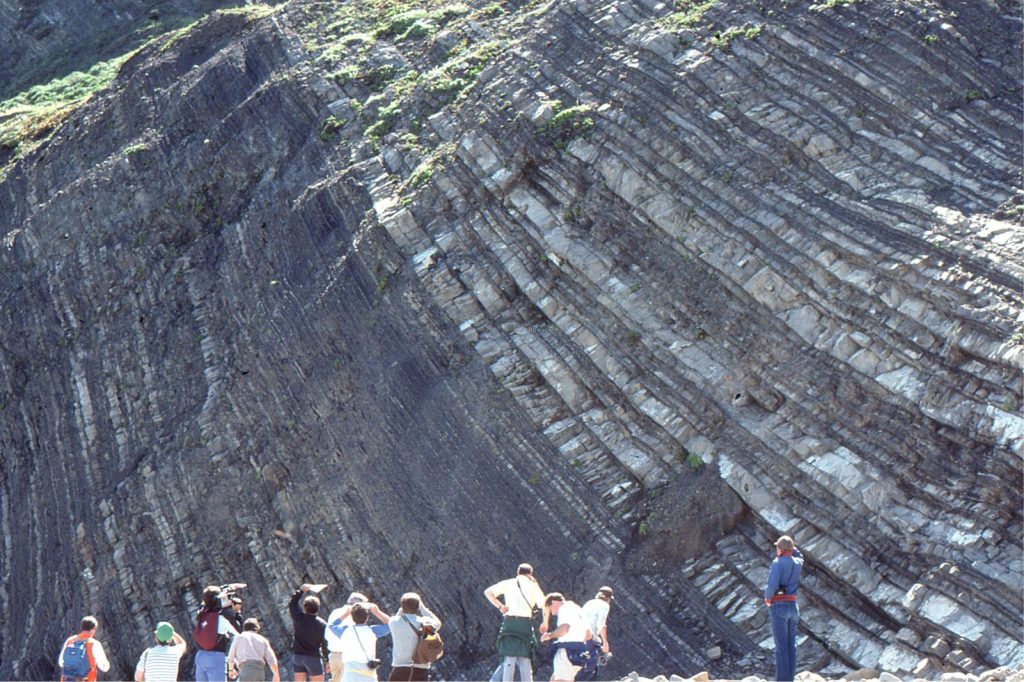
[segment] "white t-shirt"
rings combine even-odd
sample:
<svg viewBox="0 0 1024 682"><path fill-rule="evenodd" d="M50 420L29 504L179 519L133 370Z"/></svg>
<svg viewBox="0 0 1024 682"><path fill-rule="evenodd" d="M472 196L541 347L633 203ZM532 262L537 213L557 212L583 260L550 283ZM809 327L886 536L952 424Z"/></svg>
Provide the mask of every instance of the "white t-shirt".
<svg viewBox="0 0 1024 682"><path fill-rule="evenodd" d="M340 607L332 611L327 620L328 626L325 630L325 639L327 646L329 652L338 653L342 652L342 646L339 638L329 626L332 624L339 624L343 626L350 626L354 624L350 615L342 620L340 617L342 610L351 607Z"/></svg>
<svg viewBox="0 0 1024 682"><path fill-rule="evenodd" d="M566 634L557 639L558 642L585 642L588 625L583 616L581 607L573 601L565 601L559 609L557 616L557 627L559 628L566 624L570 626Z"/></svg>
<svg viewBox="0 0 1024 682"><path fill-rule="evenodd" d="M136 674L140 671L144 672L144 682L176 682L179 670L179 662L186 649L186 644L182 642L177 644L163 645L157 645L145 650L142 654L136 667Z"/></svg>
<svg viewBox="0 0 1024 682"><path fill-rule="evenodd" d="M339 640L342 659L346 666L351 663L365 665L370 658L376 658L376 641L378 637L390 634L389 626L385 624L365 625L342 625L336 624L327 626Z"/></svg>
<svg viewBox="0 0 1024 682"><path fill-rule="evenodd" d="M585 603L582 608L583 616L594 637L600 636L602 629L606 624L610 608L609 603L602 599L594 598Z"/></svg>
<svg viewBox="0 0 1024 682"><path fill-rule="evenodd" d="M507 616L531 618L534 607L542 607L545 597L543 592L535 581L525 576L503 580L487 589L495 595L503 597L508 610L505 614Z"/></svg>

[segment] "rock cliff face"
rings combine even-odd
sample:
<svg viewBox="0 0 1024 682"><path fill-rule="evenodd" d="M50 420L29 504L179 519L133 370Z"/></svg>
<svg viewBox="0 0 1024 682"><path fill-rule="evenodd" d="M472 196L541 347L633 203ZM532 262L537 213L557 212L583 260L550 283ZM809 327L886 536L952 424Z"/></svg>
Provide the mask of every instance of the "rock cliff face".
<svg viewBox="0 0 1024 682"><path fill-rule="evenodd" d="M101 2L50 0L0 0L0 94L9 95L20 86L25 87L37 84L45 77L62 76L77 67L92 66L87 59L105 59L137 46L141 40L160 32L195 19L214 8L242 4L241 0L158 0L142 3L137 0L107 0Z"/></svg>
<svg viewBox="0 0 1024 682"><path fill-rule="evenodd" d="M906 674L1022 663L1021 326L1021 84L1019 4L1008 2L662 2L627 0L404 6L384 0L357 5L305 2L216 13L185 34L153 43L127 62L111 87L82 106L45 144L8 169L0 185L0 387L0 529L0 678L52 677L56 649L84 612L96 612L118 677L127 677L158 619L185 629L204 583L248 581L247 603L280 649L290 626L283 604L299 581L327 582L332 606L354 588L393 608L401 591L417 589L448 624L443 676L473 678L488 673L498 621L480 593L524 559L535 564L544 586L583 600L602 582L617 586L610 631L617 655L611 675L642 668L735 677L766 667L770 635L759 594L777 534L794 534L809 563L802 595L801 667L834 671L864 666Z"/></svg>

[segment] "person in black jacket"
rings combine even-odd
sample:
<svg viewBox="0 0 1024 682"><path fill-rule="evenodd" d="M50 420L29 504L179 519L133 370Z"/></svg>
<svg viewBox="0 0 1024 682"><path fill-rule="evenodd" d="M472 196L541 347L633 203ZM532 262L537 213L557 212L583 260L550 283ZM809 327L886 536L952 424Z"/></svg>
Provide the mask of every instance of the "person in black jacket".
<svg viewBox="0 0 1024 682"><path fill-rule="evenodd" d="M294 593L289 602L289 611L294 625L293 661L294 679L298 682L308 679L314 682L321 682L324 678L324 661L328 656L325 635L326 621L317 615L320 604L319 598L311 594L302 599L302 607L299 606L300 597L309 590L309 584L303 584ZM330 672L329 661L325 671Z"/></svg>
<svg viewBox="0 0 1024 682"><path fill-rule="evenodd" d="M242 632L245 619L242 613L242 601L240 597L236 596L230 596L230 607L224 611L224 615L226 615L238 632Z"/></svg>

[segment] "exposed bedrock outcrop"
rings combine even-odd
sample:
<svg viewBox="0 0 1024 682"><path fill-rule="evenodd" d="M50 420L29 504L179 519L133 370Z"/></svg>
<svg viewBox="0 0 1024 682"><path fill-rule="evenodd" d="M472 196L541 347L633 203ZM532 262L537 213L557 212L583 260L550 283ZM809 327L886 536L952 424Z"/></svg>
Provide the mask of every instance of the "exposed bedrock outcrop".
<svg viewBox="0 0 1024 682"><path fill-rule="evenodd" d="M433 33L388 36L332 54L315 38L325 5L292 2L260 20L239 12L209 18L172 45L152 45L127 62L111 88L93 99L0 181L1 251L0 569L0 677L49 677L58 644L85 611L97 612L119 676L127 676L157 619L184 627L205 582L248 581L250 609L280 646L286 641L285 597L299 581L330 582L329 600L361 587L390 607L405 589L418 589L448 623L447 677L478 677L488 671L497 621L480 592L523 559L536 564L544 585L583 600L601 582L616 584L614 675L641 668L734 677L763 668L770 634L759 596L775 535L793 533L807 556L800 665L824 671L866 667L907 674L928 657L932 670L976 670L1021 662L1022 501L1021 488L1021 85L1019 5L993 2L717 3L696 23L679 23L666 3L580 0L485 11ZM422 80L396 78L372 96L367 79L324 78L327 57L393 76L438 66L458 41L488 46L489 60L456 99Z"/></svg>

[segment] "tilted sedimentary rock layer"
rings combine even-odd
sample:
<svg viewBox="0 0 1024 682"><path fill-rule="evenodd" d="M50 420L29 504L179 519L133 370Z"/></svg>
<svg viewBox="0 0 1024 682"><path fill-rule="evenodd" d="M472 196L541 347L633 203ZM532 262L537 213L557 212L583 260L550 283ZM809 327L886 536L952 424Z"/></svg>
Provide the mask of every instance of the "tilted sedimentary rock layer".
<svg viewBox="0 0 1024 682"><path fill-rule="evenodd" d="M365 15L330 33L339 5L291 2L264 18L231 13L209 19L174 44L152 45L128 62L110 90L92 100L0 183L5 251L0 255L2 504L0 677L51 676L55 647L85 610L99 614L119 673L126 675L157 619L185 625L203 584L227 579L250 582L249 603L279 646L286 642L285 596L302 579L331 582L330 599L362 587L390 607L402 590L417 588L448 623L447 677L485 674L497 621L479 593L523 559L536 563L544 585L580 599L606 581L622 594L612 620L616 675L637 668L733 676L764 668L770 635L759 597L775 535L793 533L808 558L802 601L801 666L817 669L974 670L1021 661L1021 422L1020 27L1014 3L704 3L695 19L690 4L580 1L464 8L421 32L357 34Z"/></svg>

